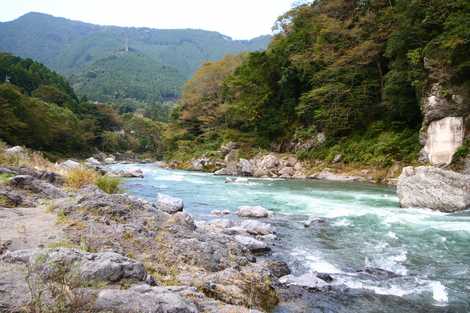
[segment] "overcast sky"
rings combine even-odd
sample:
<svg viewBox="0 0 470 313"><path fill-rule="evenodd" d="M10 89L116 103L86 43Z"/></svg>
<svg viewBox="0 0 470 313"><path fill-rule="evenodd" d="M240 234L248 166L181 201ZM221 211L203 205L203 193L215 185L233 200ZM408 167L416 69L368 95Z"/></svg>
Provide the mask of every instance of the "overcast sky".
<svg viewBox="0 0 470 313"><path fill-rule="evenodd" d="M13 20L24 14L32 11L46 13L66 18L104 25L129 26L135 26L157 28L193 28L217 31L237 39L248 39L261 35L271 33L271 29L277 17L289 10L294 0L0 0L0 21L4 22Z"/></svg>

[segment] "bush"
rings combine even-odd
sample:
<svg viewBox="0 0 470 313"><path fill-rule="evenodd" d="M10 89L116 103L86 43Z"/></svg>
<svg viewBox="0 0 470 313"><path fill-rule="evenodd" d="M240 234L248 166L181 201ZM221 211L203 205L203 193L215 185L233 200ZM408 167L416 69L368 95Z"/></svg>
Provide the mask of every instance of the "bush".
<svg viewBox="0 0 470 313"><path fill-rule="evenodd" d="M79 189L87 185L92 185L96 184L98 178L98 174L96 171L82 167L77 168L69 170L66 174L66 185L71 188L75 189Z"/></svg>
<svg viewBox="0 0 470 313"><path fill-rule="evenodd" d="M119 186L121 182L121 179L116 177L106 176L101 176L96 180L96 184L98 188L99 188L103 191L109 194L113 194L121 192Z"/></svg>

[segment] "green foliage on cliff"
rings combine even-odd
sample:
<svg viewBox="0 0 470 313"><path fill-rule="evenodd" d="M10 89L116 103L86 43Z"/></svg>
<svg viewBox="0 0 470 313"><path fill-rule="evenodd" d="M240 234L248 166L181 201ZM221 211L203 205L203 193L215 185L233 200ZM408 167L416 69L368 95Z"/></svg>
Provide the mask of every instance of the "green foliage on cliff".
<svg viewBox="0 0 470 313"><path fill-rule="evenodd" d="M323 143L315 143L308 148L298 151L303 157L330 159L337 153L342 153L345 161L387 165L396 160L412 161L419 151L418 133L422 119L420 104L421 98L431 83L437 80L443 80L454 86L468 84L470 57L470 3L465 0L375 0L357 1L335 0L318 0L295 8L280 18L276 25L278 33L266 51L249 53L237 69L226 67L232 74L216 78L209 102L206 89L190 99L183 93L182 106L176 124L183 128L179 140L190 140L206 144L246 138L255 146L269 148L274 145L283 150L291 150L296 143L315 138L318 133L325 133L327 140ZM198 73L194 79L204 80L211 77L210 73ZM224 109L214 120L214 107ZM188 123L188 113L198 118ZM212 122L209 128L205 120L209 118Z"/></svg>

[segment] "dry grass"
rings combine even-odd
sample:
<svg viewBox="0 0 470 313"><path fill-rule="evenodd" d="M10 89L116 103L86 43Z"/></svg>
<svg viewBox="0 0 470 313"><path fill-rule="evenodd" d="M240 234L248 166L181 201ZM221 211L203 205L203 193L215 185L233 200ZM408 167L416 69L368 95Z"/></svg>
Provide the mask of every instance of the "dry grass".
<svg viewBox="0 0 470 313"><path fill-rule="evenodd" d="M51 172L55 172L59 174L63 174L63 170L56 165L45 158L42 153L33 151L26 149L22 153L12 154L5 153L6 145L0 141L0 166L28 167L33 169L47 171Z"/></svg>
<svg viewBox="0 0 470 313"><path fill-rule="evenodd" d="M85 186L90 185L95 185L100 175L96 171L83 167L79 167L74 169L68 170L65 175L66 181L66 186L75 189L79 189Z"/></svg>
<svg viewBox="0 0 470 313"><path fill-rule="evenodd" d="M117 177L105 176L100 176L96 181L96 185L103 191L109 194L115 194L120 192L120 190L119 186L121 182L121 179Z"/></svg>

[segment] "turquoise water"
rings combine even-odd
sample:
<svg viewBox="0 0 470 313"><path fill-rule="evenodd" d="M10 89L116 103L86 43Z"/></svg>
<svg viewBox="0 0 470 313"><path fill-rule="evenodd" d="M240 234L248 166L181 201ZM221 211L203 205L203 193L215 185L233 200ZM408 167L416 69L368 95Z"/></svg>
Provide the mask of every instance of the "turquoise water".
<svg viewBox="0 0 470 313"><path fill-rule="evenodd" d="M351 290L362 291L382 297L399 298L400 302L368 303L370 312L409 312L410 307L420 312L470 312L470 212L455 214L446 214L425 209L400 209L394 189L388 187L353 183L336 183L317 181L290 181L259 179L241 179L235 183L225 183L225 178L202 173L160 169L152 165L116 165L115 168L138 167L144 171L145 179L128 179L123 186L127 192L153 201L158 192L181 198L185 201L185 209L197 219L205 220L214 218L208 213L215 209L228 209L234 212L240 205L262 205L275 213L271 221L277 228L279 240L273 250L273 255L287 261L296 276L311 271L330 273L337 283L347 287ZM367 267L381 269L397 274L386 279L365 278L357 272ZM322 218L324 222L305 229L303 222L310 217Z"/></svg>

